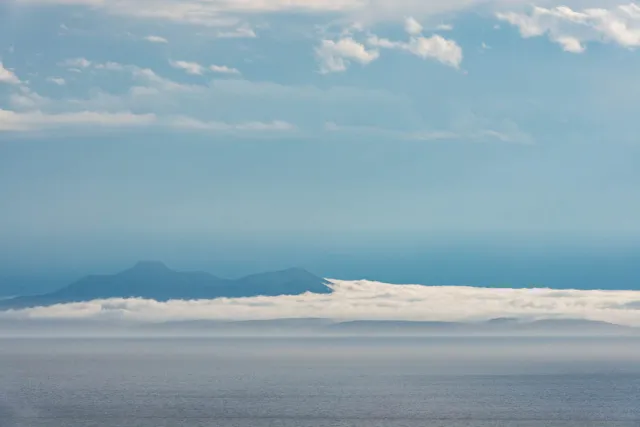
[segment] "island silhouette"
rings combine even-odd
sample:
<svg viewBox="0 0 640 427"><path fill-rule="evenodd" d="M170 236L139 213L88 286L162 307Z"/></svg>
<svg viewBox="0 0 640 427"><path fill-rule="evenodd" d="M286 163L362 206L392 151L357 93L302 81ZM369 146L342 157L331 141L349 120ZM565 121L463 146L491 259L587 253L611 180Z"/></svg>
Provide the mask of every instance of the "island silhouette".
<svg viewBox="0 0 640 427"><path fill-rule="evenodd" d="M221 278L206 272L183 272L172 270L160 261L140 261L132 267L119 273L108 275L89 275L56 291L39 295L23 296L0 301L0 309L23 308L114 298L144 298L158 301L227 298L235 298L261 296L297 295L308 292L322 294L331 293L327 281L301 268L294 268L278 271L255 274L236 279Z"/></svg>

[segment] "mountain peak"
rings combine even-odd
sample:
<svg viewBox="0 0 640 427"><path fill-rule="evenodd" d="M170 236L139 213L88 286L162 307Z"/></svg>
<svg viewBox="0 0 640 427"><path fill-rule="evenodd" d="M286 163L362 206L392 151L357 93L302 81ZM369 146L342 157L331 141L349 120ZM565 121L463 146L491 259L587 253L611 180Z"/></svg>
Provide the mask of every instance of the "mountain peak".
<svg viewBox="0 0 640 427"><path fill-rule="evenodd" d="M172 270L160 261L140 261L127 270L111 275L87 276L57 291L39 296L18 298L4 303L0 302L0 310L4 308L43 306L71 302L88 301L96 299L121 298L139 298L154 299L158 301L253 297L259 296L299 295L309 292L323 294L332 292L325 280L302 269L296 268L276 272L257 274L233 280L223 279L202 272L183 272Z"/></svg>
<svg viewBox="0 0 640 427"><path fill-rule="evenodd" d="M141 261L137 262L134 266L126 271L131 272L137 272L149 274L150 273L162 273L171 272L172 270L167 267L163 262L147 260L148 261Z"/></svg>

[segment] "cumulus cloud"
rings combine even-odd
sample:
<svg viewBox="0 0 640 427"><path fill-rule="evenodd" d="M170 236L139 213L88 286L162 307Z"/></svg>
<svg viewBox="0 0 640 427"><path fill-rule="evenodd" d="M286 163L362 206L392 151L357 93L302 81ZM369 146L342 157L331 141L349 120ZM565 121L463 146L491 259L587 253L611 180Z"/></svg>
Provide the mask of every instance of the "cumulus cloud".
<svg viewBox="0 0 640 427"><path fill-rule="evenodd" d="M150 35L143 38L147 41L153 43L165 44L169 42L168 41L166 38L159 36L154 35Z"/></svg>
<svg viewBox="0 0 640 427"><path fill-rule="evenodd" d="M576 38L567 36L557 37L556 42L562 46L563 50L568 52L575 53L583 53L586 49L584 45Z"/></svg>
<svg viewBox="0 0 640 427"><path fill-rule="evenodd" d="M320 63L320 69L321 73L328 73L345 71L350 63L355 61L363 65L367 65L380 57L378 50L369 50L362 44L357 42L351 38L344 38L337 41L327 40L323 40L320 46L316 48L316 55Z"/></svg>
<svg viewBox="0 0 640 427"><path fill-rule="evenodd" d="M497 13L497 18L517 27L524 38L535 37L546 35L554 42L559 44L566 52L579 53L586 51L585 43L592 42L614 43L624 47L631 48L640 46L640 6L634 3L619 5L608 9L604 8L592 8L581 10L575 10L565 6L561 6L553 8L535 7L526 13L518 12Z"/></svg>
<svg viewBox="0 0 640 427"><path fill-rule="evenodd" d="M447 39L437 34L427 37L422 35L423 27L414 17L407 17L404 23L405 32L410 36L408 41L394 41L371 34L366 41L366 45L351 38L354 29L357 33L363 30L358 24L342 32L344 37L337 41L323 40L320 46L316 48L316 56L320 63L320 71L324 74L328 73L345 71L352 60L364 65L368 64L380 57L380 49L392 49L405 51L424 59L433 59L451 67L459 68L463 58L462 48L453 40Z"/></svg>
<svg viewBox="0 0 640 427"><path fill-rule="evenodd" d="M175 68L184 70L187 73L193 75L200 75L204 74L205 68L201 65L195 62L181 61L170 61L170 65Z"/></svg>
<svg viewBox="0 0 640 427"><path fill-rule="evenodd" d="M394 49L408 52L423 59L433 59L451 67L458 68L463 60L463 54L462 49L454 40L450 40L438 35L434 35L430 37L411 37L408 42L394 41L384 38L379 38L376 36L371 36L368 40L368 44L375 47L387 49Z"/></svg>
<svg viewBox="0 0 640 427"><path fill-rule="evenodd" d="M2 83L16 85L21 83L20 79L16 76L16 74L10 70L4 67L4 65L0 60L0 83Z"/></svg>
<svg viewBox="0 0 640 427"><path fill-rule="evenodd" d="M325 295L310 293L298 296L260 297L237 299L226 299L160 302L141 299L113 299L35 308L5 313L2 315L17 318L98 319L115 317L138 321L166 321L200 319L233 320L291 318L327 318L341 320L401 320L468 321L485 320L498 317L547 318L580 318L640 327L640 318L637 307L640 302L640 291L600 291L533 289L491 289L467 287L440 287L413 285L396 285L367 281L347 281L331 280L334 293Z"/></svg>
<svg viewBox="0 0 640 427"><path fill-rule="evenodd" d="M227 74L239 75L240 73L241 72L237 69L226 66L212 65L208 68L214 73Z"/></svg>

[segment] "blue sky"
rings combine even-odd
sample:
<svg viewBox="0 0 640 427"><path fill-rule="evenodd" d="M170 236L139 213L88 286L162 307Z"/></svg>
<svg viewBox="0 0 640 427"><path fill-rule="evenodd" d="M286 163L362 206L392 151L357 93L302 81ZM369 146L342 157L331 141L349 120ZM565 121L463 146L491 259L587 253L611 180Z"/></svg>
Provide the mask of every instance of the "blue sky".
<svg viewBox="0 0 640 427"><path fill-rule="evenodd" d="M232 240L254 235L341 236L435 236L518 235L634 238L640 231L639 121L640 5L631 2L572 0L568 1L394 0L7 0L0 5L0 226L5 260L14 259L16 240L28 251L59 239L133 239L139 234L178 241L189 236L223 235Z"/></svg>

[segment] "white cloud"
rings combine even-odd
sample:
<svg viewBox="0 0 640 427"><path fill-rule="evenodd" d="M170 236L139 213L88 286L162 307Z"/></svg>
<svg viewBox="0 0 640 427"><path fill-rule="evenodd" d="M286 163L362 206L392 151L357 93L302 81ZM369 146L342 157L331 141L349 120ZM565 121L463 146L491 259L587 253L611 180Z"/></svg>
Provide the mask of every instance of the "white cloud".
<svg viewBox="0 0 640 427"><path fill-rule="evenodd" d="M364 65L368 64L379 58L379 52L376 50L367 50L363 44L357 42L351 38L344 38L337 41L327 40L323 40L320 46L316 48L316 55L320 63L320 71L323 73L340 72L346 70L350 62L354 61Z"/></svg>
<svg viewBox="0 0 640 427"><path fill-rule="evenodd" d="M186 117L179 117L170 121L170 126L175 128L215 132L287 132L295 129L294 125L284 121L261 122L255 121L251 122L231 123L216 121L203 121Z"/></svg>
<svg viewBox="0 0 640 427"><path fill-rule="evenodd" d="M85 58L75 58L73 59L68 59L58 64L59 66L78 69L82 69L90 67L93 63Z"/></svg>
<svg viewBox="0 0 640 427"><path fill-rule="evenodd" d="M2 316L15 318L104 319L122 318L139 321L161 321L202 319L235 320L289 318L326 318L342 320L374 319L395 320L464 321L484 320L501 317L544 318L581 318L627 325L640 326L640 318L637 307L640 302L640 291L602 291L534 289L493 289L466 287L442 287L411 285L395 285L366 281L342 281L336 280L332 282L333 294L307 294L296 296L262 297L239 299L219 299L213 300L160 302L140 299L111 299L36 308L6 313Z"/></svg>
<svg viewBox="0 0 640 427"><path fill-rule="evenodd" d="M48 81L59 86L63 86L67 83L66 82L64 78L56 77L51 77L47 78L47 82Z"/></svg>
<svg viewBox="0 0 640 427"><path fill-rule="evenodd" d="M424 59L433 59L458 69L463 59L463 53L461 48L454 40L446 39L439 35L434 35L430 37L413 37L407 42L392 41L388 39L372 36L368 39L368 43L372 46L381 48L403 50Z"/></svg>
<svg viewBox="0 0 640 427"><path fill-rule="evenodd" d="M4 67L3 63L0 60L0 83L4 83L9 84L16 85L21 83L20 79L17 77L15 73L8 69Z"/></svg>
<svg viewBox="0 0 640 427"><path fill-rule="evenodd" d="M494 120L457 124L452 116L430 124L416 115L409 98L403 94L394 94L387 91L342 87L322 88L306 85L287 85L265 82L253 82L238 78L215 78L194 83L183 83L166 78L149 69L114 62L93 63L89 69L104 72L123 73L123 77L130 80L129 91L114 93L95 87L66 99L46 99L31 91L16 93L10 109L30 112L37 111L50 115L89 111L116 113L123 111L155 114L159 120L152 125L184 130L239 133L253 129L282 132L296 130L286 134L302 136L317 135L325 122L340 123L342 132L367 132L383 137L411 140L432 140L507 141L517 143L531 142L531 138L512 124L507 125ZM203 72L213 73L208 67Z"/></svg>
<svg viewBox="0 0 640 427"><path fill-rule="evenodd" d="M496 14L498 18L517 27L524 38L535 37L546 35L554 42L560 44L565 51L576 53L585 52L585 43L593 41L610 43L614 43L624 47L631 48L640 47L640 7L634 3L619 5L609 9L599 8L592 8L579 11L563 6L553 8L535 7L528 13L512 12Z"/></svg>
<svg viewBox="0 0 640 427"><path fill-rule="evenodd" d="M438 35L435 35L428 38L422 37L413 39L409 42L408 49L411 53L424 59L430 58L435 59L447 65L458 68L461 62L463 57L461 48L455 41L446 39Z"/></svg>
<svg viewBox="0 0 640 427"><path fill-rule="evenodd" d="M405 24L405 30L408 34L412 35L416 35L420 34L423 30L423 26L414 18L410 17L406 19Z"/></svg>
<svg viewBox="0 0 640 427"><path fill-rule="evenodd" d="M207 70L215 73L222 74L232 74L239 75L240 71L237 69L222 65L211 65L207 67L195 62L181 61L170 61L171 66L175 68L184 70L187 73L193 75L204 75Z"/></svg>
<svg viewBox="0 0 640 427"><path fill-rule="evenodd" d="M170 61L171 66L175 68L184 70L186 73L194 75L203 75L206 68L196 62L180 61Z"/></svg>
<svg viewBox="0 0 640 427"><path fill-rule="evenodd" d="M266 135L266 134L288 132L296 129L295 125L283 120L241 120L233 122L210 119L195 119L184 114L183 105L197 103L202 106L205 99L209 99L212 93L207 86L182 84L174 82L158 75L153 70L112 62L87 64L90 69L121 73L129 73L138 85L131 88L128 94L114 95L93 89L89 98L51 99L42 96L23 85L11 94L10 101L13 110L0 110L0 131L9 132L36 132L41 130L83 127L87 129L98 126L108 126L115 127L139 125L151 125L186 131L204 131L214 133ZM213 66L212 70L227 73L235 73L234 69L222 66ZM132 110L147 112L145 113L128 113ZM184 102L175 100L181 98Z"/></svg>
<svg viewBox="0 0 640 427"><path fill-rule="evenodd" d="M52 114L35 111L21 113L13 111L0 109L0 131L23 132L34 131L71 126L94 126L109 127L128 126L149 124L155 121L155 116L151 114L137 115L129 112L111 113L87 111Z"/></svg>
<svg viewBox="0 0 640 427"><path fill-rule="evenodd" d="M448 24L441 24L437 26L436 25L436 30L441 31L452 31L454 27L452 25Z"/></svg>
<svg viewBox="0 0 640 427"><path fill-rule="evenodd" d="M153 35L149 35L144 38L145 40L150 42L153 43L157 43L164 44L168 43L168 40L166 38L159 36Z"/></svg>
<svg viewBox="0 0 640 427"><path fill-rule="evenodd" d="M240 73L241 72L237 69L226 66L212 65L208 68L214 73L227 74L239 75Z"/></svg>

